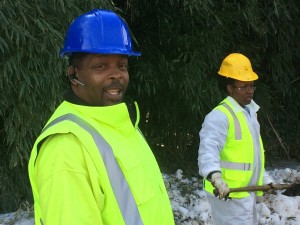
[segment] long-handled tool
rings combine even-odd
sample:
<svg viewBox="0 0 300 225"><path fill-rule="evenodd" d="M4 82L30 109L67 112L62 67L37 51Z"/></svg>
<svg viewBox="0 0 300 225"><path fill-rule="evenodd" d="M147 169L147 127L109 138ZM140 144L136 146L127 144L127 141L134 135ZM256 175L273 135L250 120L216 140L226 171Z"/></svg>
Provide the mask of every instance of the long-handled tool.
<svg viewBox="0 0 300 225"><path fill-rule="evenodd" d="M292 184L270 184L259 186L251 186L236 188L230 188L230 193L235 192L248 192L261 191L276 190L282 190L286 189L286 191L281 194L283 194L289 196L299 196L300 194L300 184L296 184L294 183ZM215 196L218 196L219 194L217 189L213 189L215 190L213 192Z"/></svg>

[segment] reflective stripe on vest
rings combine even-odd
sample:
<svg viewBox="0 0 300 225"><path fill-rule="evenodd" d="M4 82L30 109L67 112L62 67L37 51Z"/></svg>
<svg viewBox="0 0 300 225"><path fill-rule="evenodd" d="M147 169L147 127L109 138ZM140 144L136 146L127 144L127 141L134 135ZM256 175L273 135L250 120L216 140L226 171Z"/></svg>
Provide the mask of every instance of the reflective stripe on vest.
<svg viewBox="0 0 300 225"><path fill-rule="evenodd" d="M230 162L221 160L220 164L221 168L228 169L239 170L250 171L252 170L251 165L250 163L244 163Z"/></svg>
<svg viewBox="0 0 300 225"><path fill-rule="evenodd" d="M240 140L242 139L241 128L239 121L237 117L231 107L226 103L225 103L223 104L222 104L230 113L232 116L234 120L234 124L235 136L235 140Z"/></svg>
<svg viewBox="0 0 300 225"><path fill-rule="evenodd" d="M221 160L220 165L222 168L227 169L239 170L250 171L252 170L251 165L250 163L246 163L230 162ZM232 116L234 121L234 128L235 136L235 140L241 140L242 138L241 128L240 123L237 117L232 109L227 103L223 103L222 106L224 106L229 112Z"/></svg>
<svg viewBox="0 0 300 225"><path fill-rule="evenodd" d="M74 122L91 135L100 153L104 163L110 182L112 188L120 210L126 225L144 225L140 215L134 198L130 188L126 179L116 160L111 147L110 146L96 129L79 117L73 114L67 114L57 118L49 123L43 130L43 132L50 127L60 122L68 120Z"/></svg>

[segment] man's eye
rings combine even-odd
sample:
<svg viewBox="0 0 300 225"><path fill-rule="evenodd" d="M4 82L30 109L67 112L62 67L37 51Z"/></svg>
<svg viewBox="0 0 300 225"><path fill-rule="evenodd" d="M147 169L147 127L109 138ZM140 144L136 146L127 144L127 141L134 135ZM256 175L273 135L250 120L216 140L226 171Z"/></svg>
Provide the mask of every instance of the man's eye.
<svg viewBox="0 0 300 225"><path fill-rule="evenodd" d="M127 70L128 69L128 65L127 65L123 64L125 65L120 65L120 68L124 70Z"/></svg>

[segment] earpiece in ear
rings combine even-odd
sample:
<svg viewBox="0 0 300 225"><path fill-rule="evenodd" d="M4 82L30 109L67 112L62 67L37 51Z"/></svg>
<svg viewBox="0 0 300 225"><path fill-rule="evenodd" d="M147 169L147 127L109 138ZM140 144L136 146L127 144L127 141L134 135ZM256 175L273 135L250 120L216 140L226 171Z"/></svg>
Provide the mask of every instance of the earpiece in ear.
<svg viewBox="0 0 300 225"><path fill-rule="evenodd" d="M72 80L77 79L77 77L75 73L73 73L69 75L69 79Z"/></svg>
<svg viewBox="0 0 300 225"><path fill-rule="evenodd" d="M75 73L73 73L69 75L69 79L72 81L74 81L79 84L83 86L85 86L85 84L79 81Z"/></svg>

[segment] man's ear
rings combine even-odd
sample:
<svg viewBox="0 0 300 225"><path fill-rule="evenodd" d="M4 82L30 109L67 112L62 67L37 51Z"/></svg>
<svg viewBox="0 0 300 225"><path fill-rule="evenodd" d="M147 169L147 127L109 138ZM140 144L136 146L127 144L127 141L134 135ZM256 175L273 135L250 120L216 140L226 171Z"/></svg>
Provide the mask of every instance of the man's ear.
<svg viewBox="0 0 300 225"><path fill-rule="evenodd" d="M76 73L76 70L74 66L69 66L68 69L67 74L68 72L68 77L69 77L73 75L73 77Z"/></svg>
<svg viewBox="0 0 300 225"><path fill-rule="evenodd" d="M78 84L78 82L76 82L77 77L76 74L76 68L75 70L74 66L69 66L68 69L68 78L71 84L77 86Z"/></svg>

